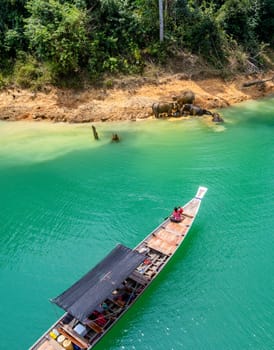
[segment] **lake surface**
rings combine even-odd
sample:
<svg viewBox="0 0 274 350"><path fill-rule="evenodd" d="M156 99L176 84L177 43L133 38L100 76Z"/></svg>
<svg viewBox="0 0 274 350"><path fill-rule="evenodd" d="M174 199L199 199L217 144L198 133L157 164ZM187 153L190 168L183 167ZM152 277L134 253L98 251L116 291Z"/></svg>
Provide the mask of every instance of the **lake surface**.
<svg viewBox="0 0 274 350"><path fill-rule="evenodd" d="M269 350L274 348L274 262L273 257L274 233L274 99L239 104L222 112L226 121L225 125L213 125L206 119L177 120L172 122L164 120L107 124L95 124L101 141L93 140L91 125L75 125L20 122L12 123L0 122L0 310L1 314L0 349L22 350L28 348L63 312L48 301L58 295L99 262L118 242L132 248L160 223L172 210L175 205L182 205L194 196L199 185L208 187L208 191L202 203L200 211L186 240L172 261L136 304L97 346L97 350L118 350L122 349L149 350L251 349ZM123 141L116 144L109 141L116 131Z"/></svg>

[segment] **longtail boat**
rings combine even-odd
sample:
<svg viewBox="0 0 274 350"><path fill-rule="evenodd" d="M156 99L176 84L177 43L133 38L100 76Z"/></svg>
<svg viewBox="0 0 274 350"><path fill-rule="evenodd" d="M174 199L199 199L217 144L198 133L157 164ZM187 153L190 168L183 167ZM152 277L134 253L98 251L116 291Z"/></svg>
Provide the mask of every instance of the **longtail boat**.
<svg viewBox="0 0 274 350"><path fill-rule="evenodd" d="M206 187L200 186L194 198L184 205L180 221L174 222L171 216L167 218L153 231L133 249L128 248L119 244L100 262L85 275L68 289L51 301L67 312L51 326L29 349L34 350L92 350L96 345L143 293L171 259L186 237L200 208L201 201L207 191Z"/></svg>

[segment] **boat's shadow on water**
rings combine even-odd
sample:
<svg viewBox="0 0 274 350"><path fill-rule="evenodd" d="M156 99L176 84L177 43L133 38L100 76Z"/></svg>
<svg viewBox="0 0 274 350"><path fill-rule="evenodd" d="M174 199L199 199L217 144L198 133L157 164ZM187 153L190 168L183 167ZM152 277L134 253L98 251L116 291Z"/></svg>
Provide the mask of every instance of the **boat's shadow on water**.
<svg viewBox="0 0 274 350"><path fill-rule="evenodd" d="M159 301L159 291L162 287L163 284L169 284L168 280L173 278L172 272L185 258L189 253L197 237L197 233L199 232L199 227L194 227L186 238L183 245L177 252L160 274L140 297L123 316L97 345L95 350L118 349L127 349L135 344L132 338L129 345L129 339L126 334L129 332L131 327L135 328L135 332L137 333L136 338L140 336L141 332L141 329L136 329L135 324L143 321L146 323L151 321L150 317L151 309L157 310L157 306L153 305L154 301L153 300L155 297ZM161 298L168 298L168 294L165 293Z"/></svg>

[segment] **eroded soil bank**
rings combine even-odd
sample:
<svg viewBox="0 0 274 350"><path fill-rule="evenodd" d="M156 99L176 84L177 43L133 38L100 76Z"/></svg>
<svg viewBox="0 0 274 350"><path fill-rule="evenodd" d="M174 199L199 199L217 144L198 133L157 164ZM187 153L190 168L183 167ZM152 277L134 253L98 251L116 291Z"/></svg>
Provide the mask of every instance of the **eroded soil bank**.
<svg viewBox="0 0 274 350"><path fill-rule="evenodd" d="M88 88L81 90L69 90L46 87L43 92L34 93L28 90L22 90L15 88L4 89L0 94L0 119L13 121L18 120L33 120L37 121L46 120L57 122L67 122L76 123L106 121L135 120L148 118L152 117L151 103L162 101L171 102L174 96L185 90L191 89L196 95L195 104L201 107L212 111L232 105L246 100L257 99L268 96L274 95L274 83L273 79L262 84L258 84L247 87L243 87L244 83L260 79L268 79L274 76L273 71L264 75L238 76L232 80L226 81L220 78L212 78L197 80L186 79L182 74L167 75L155 78L130 78L121 80L111 88Z"/></svg>

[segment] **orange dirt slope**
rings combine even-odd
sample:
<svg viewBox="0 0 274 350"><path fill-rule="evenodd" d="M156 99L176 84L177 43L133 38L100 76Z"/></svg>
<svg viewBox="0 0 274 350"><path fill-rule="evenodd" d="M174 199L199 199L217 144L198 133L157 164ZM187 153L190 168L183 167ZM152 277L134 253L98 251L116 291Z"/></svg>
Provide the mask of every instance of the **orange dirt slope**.
<svg viewBox="0 0 274 350"><path fill-rule="evenodd" d="M0 92L0 120L50 120L56 122L67 122L78 123L104 121L135 120L152 117L151 105L155 102L162 101L172 101L172 97L185 90L192 90L196 96L195 104L203 108L213 111L245 100L256 99L274 94L274 80L262 84L243 88L243 83L259 79L265 79L273 77L271 72L264 76L238 76L228 82L220 78L210 78L198 80L186 79L182 74L167 75L153 79L139 78L127 80L125 79L120 83L108 89L90 87L82 90L59 89L54 87L46 87L43 92L34 92L13 88L6 89Z"/></svg>

